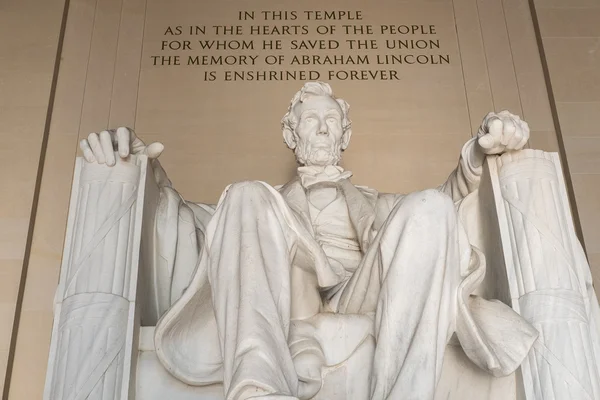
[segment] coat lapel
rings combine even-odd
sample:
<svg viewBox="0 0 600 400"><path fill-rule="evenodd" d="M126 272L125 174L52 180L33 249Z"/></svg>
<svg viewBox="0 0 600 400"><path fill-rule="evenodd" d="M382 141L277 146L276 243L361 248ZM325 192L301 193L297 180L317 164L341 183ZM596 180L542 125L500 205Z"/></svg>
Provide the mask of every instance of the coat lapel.
<svg viewBox="0 0 600 400"><path fill-rule="evenodd" d="M347 178L339 182L345 196L349 212L349 216L356 231L360 246L363 253L367 250L370 242L370 236L371 228L375 219L376 212L375 208L378 196L378 192L374 190L365 188L360 189L353 185Z"/></svg>
<svg viewBox="0 0 600 400"><path fill-rule="evenodd" d="M378 192L372 189L358 188L351 183L349 179L344 179L339 181L341 190L343 191L347 204L351 221L356 231L360 246L364 253L367 249L370 242L370 233L376 214L375 209L378 196ZM310 217L307 197L298 177L296 177L279 189L286 202L309 232L314 233Z"/></svg>
<svg viewBox="0 0 600 400"><path fill-rule="evenodd" d="M314 235L312 224L310 218L310 214L306 194L300 182L300 178L296 177L281 187L279 191L292 211L296 214L300 221L309 232Z"/></svg>

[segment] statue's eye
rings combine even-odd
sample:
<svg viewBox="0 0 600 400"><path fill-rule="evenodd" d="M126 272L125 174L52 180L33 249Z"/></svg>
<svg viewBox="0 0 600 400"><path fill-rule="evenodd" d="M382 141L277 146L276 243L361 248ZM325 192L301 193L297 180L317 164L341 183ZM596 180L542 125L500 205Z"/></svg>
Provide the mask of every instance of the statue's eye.
<svg viewBox="0 0 600 400"><path fill-rule="evenodd" d="M305 120L306 123L311 123L315 120L311 117L307 117Z"/></svg>
<svg viewBox="0 0 600 400"><path fill-rule="evenodd" d="M329 117L327 121L330 123L336 123L337 121L337 119L333 117Z"/></svg>

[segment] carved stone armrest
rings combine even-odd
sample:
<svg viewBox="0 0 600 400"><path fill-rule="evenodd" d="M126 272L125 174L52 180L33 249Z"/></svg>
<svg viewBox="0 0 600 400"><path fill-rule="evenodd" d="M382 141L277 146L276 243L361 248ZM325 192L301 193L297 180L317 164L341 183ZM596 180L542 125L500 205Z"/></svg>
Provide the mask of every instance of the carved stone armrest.
<svg viewBox="0 0 600 400"><path fill-rule="evenodd" d="M537 150L524 150L495 157L488 157L486 182L482 182L480 197L481 207L494 208L497 224L489 223L488 229L497 229L501 243L501 251L494 253L488 241L489 256L495 257L490 263L498 295L531 323L541 334L522 366L523 386L527 399L600 399L600 337L598 315L598 302L593 290L588 263L575 233L562 171L558 155Z"/></svg>
<svg viewBox="0 0 600 400"><path fill-rule="evenodd" d="M144 227L153 225L157 189L146 156L133 156L126 162L117 157L117 165L113 167L85 162L82 158L77 158L71 196L67 229L59 284L55 299L55 316L44 396L46 400L104 399L127 399L134 397L139 319L138 286L141 270L140 247L152 245L153 230Z"/></svg>

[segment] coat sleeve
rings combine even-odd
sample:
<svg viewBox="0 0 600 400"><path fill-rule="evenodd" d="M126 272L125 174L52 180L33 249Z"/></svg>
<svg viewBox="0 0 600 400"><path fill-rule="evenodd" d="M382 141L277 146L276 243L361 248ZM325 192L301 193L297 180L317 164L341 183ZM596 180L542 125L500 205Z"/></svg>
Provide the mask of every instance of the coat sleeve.
<svg viewBox="0 0 600 400"><path fill-rule="evenodd" d="M479 187L482 171L482 166L474 166L473 156L477 138L472 138L462 147L458 166L450 175L445 183L437 188L451 197L455 203L461 200Z"/></svg>
<svg viewBox="0 0 600 400"><path fill-rule="evenodd" d="M183 293L189 284L196 268L204 245L204 233L216 206L211 205L188 202L174 189L163 168L157 160L153 160L153 165L154 176L158 185L160 194L154 222L154 244L152 265L146 266L150 276L147 282L150 305L150 311L145 313L145 324L156 322L166 311Z"/></svg>

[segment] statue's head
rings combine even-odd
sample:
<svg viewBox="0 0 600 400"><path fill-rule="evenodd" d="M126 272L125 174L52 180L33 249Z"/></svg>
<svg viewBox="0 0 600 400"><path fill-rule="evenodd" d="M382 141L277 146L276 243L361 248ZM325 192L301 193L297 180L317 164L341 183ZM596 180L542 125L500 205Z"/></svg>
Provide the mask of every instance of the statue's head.
<svg viewBox="0 0 600 400"><path fill-rule="evenodd" d="M317 165L322 166L337 165L341 158L341 152L347 148L351 135L351 123L348 117L349 105L344 100L335 98L329 84L321 82L306 82L300 91L295 94L285 115L282 120L283 138L288 147L294 151L297 160L300 165Z"/></svg>

